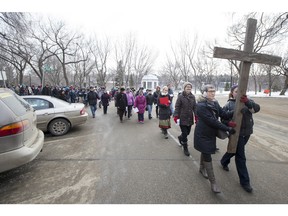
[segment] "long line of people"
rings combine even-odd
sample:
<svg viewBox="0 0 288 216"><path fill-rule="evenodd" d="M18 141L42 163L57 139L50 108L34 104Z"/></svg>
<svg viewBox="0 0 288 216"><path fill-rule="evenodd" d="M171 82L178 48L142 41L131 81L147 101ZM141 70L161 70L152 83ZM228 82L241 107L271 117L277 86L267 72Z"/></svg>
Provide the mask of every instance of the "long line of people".
<svg viewBox="0 0 288 216"><path fill-rule="evenodd" d="M145 110L148 110L148 119L152 119L152 111L153 103L156 107L156 116L159 120L159 127L164 135L164 139L168 139L168 134L167 130L171 127L171 116L180 129L182 133L178 136L179 144L183 149L184 155L191 156L188 147L188 136L191 131L192 125L196 124L194 132L194 138L193 143L196 150L200 152L200 166L199 171L202 176L210 181L211 189L214 193L221 193L220 189L217 184L213 169L212 159L211 155L216 153L217 148L216 143L217 131L221 130L230 135L235 134L236 123L232 121L235 103L235 97L237 93L237 86L232 86L228 102L222 109L215 97L215 87L209 84L202 87L202 93L197 100L192 92L192 83L186 82L183 86L183 92L178 95L174 110L173 101L174 94L168 86L164 86L161 90L158 85L153 95L151 89L144 93L143 88L138 90L134 97L128 96L130 93L130 89L121 88L119 93L116 96L115 106L117 107L118 113L120 118L120 122L123 122L123 117L128 109L128 120L131 116L131 105L137 111L139 123L143 124ZM250 136L253 132L253 122L252 113L256 113L260 111L260 106L244 94L239 101L245 105L242 110L243 118L236 153L225 153L221 161L221 165L225 171L229 171L228 165L232 157L235 156L235 161L241 187L247 192L251 193L253 189L250 184L250 180L246 164L245 148Z"/></svg>
<svg viewBox="0 0 288 216"><path fill-rule="evenodd" d="M235 134L236 123L232 121L238 86L232 86L227 104L222 109L215 97L216 88L212 85L207 85L203 86L201 94L197 100L192 92L192 84L186 81L183 86L183 92L178 95L174 108L173 101L173 92L169 85L161 87L157 86L155 92L148 88L145 93L143 88L140 88L136 91L130 88L114 88L108 93L104 87L97 89L92 86L88 89L80 89L71 87L67 88L54 87L52 90L48 84L41 89L41 87L19 86L13 90L20 95L31 94L35 94L50 95L72 103L77 102L82 102L90 106L92 117L95 118L95 113L97 109L97 100L99 108L103 107L103 113L107 114L109 103L114 99L120 121L122 124L124 121L124 116L130 121L133 111L138 114L138 123L144 124L144 115L146 110L150 121L152 118L153 105L155 105L155 114L158 119L158 125L162 132L165 139L168 139L168 131L171 127L171 117L180 128L181 133L178 137L179 144L183 149L184 155L191 156L188 147L188 138L192 127L195 123L194 138L193 143L196 150L200 152L200 166L199 171L205 179L209 179L211 186L211 190L215 193L221 192L217 184L213 169L212 159L211 155L217 151L216 142L217 131L221 130L230 135ZM246 164L245 147L253 131L253 119L252 114L260 111L260 105L243 95L240 101L244 104L244 108L240 111L243 115L236 153L225 153L221 160L221 165L224 171L229 171L228 166L232 157L235 156L235 161L240 183L244 190L251 193L253 189L250 184L250 180Z"/></svg>

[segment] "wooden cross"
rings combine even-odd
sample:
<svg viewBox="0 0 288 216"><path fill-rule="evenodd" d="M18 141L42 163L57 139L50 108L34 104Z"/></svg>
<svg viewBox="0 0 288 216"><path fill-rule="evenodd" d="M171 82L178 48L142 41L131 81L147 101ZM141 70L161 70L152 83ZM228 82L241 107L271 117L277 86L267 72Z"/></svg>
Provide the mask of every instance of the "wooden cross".
<svg viewBox="0 0 288 216"><path fill-rule="evenodd" d="M213 57L218 58L226 59L237 60L241 61L240 72L240 80L238 85L238 89L236 99L236 103L232 120L236 122L237 125L235 129L236 133L228 138L229 140L227 150L228 153L235 153L237 148L238 139L240 131L242 120L242 115L241 111L244 106L244 104L240 102L240 97L246 94L249 76L250 67L252 63L259 63L271 65L275 65L279 66L281 62L281 57L257 53L253 53L254 41L256 30L257 20L250 18L247 21L246 34L244 44L244 51L215 47Z"/></svg>

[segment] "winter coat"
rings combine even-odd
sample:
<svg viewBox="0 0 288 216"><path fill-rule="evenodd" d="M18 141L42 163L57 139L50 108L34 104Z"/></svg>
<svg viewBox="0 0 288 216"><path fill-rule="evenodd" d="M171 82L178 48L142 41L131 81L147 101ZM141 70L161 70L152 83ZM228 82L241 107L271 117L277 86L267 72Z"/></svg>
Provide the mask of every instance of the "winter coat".
<svg viewBox="0 0 288 216"><path fill-rule="evenodd" d="M161 91L155 91L153 94L154 100L154 104L158 105L157 104L158 98L161 93Z"/></svg>
<svg viewBox="0 0 288 216"><path fill-rule="evenodd" d="M89 91L88 95L87 93L87 97L86 99L89 105L96 105L97 103L97 99L100 99L98 95L95 91Z"/></svg>
<svg viewBox="0 0 288 216"><path fill-rule="evenodd" d="M103 106L108 106L109 105L110 97L108 93L106 92L107 93L103 93L101 97L101 101Z"/></svg>
<svg viewBox="0 0 288 216"><path fill-rule="evenodd" d="M116 100L117 108L123 110L125 110L127 106L128 102L127 104L127 97L125 93L121 92L116 95Z"/></svg>
<svg viewBox="0 0 288 216"><path fill-rule="evenodd" d="M132 92L128 92L130 93L126 93L127 98L128 106L134 105L134 96Z"/></svg>
<svg viewBox="0 0 288 216"><path fill-rule="evenodd" d="M208 101L205 97L200 96L196 105L196 114L198 118L198 121L195 128L194 135L194 148L199 151L203 153L210 154L214 154L216 150L216 135L218 128L225 131L229 131L229 127L219 121L218 118L221 117L225 119L230 119L233 115L233 111L226 112L222 109L217 101Z"/></svg>
<svg viewBox="0 0 288 216"><path fill-rule="evenodd" d="M138 96L136 96L134 104L134 107L137 107L139 111L138 113L141 114L145 112L146 104L146 99L144 95L140 96L139 94Z"/></svg>
<svg viewBox="0 0 288 216"><path fill-rule="evenodd" d="M158 98L158 102L157 102L159 109L159 120L165 120L169 119L172 114L170 107L171 102L171 100L170 95L164 95L160 94ZM167 97L170 102L170 104L165 105L161 104L160 103L160 98L165 98L163 97Z"/></svg>
<svg viewBox="0 0 288 216"><path fill-rule="evenodd" d="M149 105L153 105L154 99L154 98L152 94L148 94L146 97L146 104Z"/></svg>
<svg viewBox="0 0 288 216"><path fill-rule="evenodd" d="M196 101L195 97L192 93L188 94L185 92L181 93L183 94L178 95L178 97L175 105L174 116L178 116L178 117L180 120L180 125L184 125L189 126L194 124L194 117L193 112L195 115L196 109Z"/></svg>
<svg viewBox="0 0 288 216"><path fill-rule="evenodd" d="M242 136L247 136L252 134L253 132L253 127L254 123L252 115L252 113L256 113L260 111L260 105L254 102L253 100L249 99L248 103L246 103L249 107L249 109L246 105L243 109L242 114L243 114L241 126L239 135ZM229 99L225 106L223 107L224 111L233 111L235 107L236 102L235 99ZM225 124L227 124L231 119L226 120L222 118L221 121Z"/></svg>

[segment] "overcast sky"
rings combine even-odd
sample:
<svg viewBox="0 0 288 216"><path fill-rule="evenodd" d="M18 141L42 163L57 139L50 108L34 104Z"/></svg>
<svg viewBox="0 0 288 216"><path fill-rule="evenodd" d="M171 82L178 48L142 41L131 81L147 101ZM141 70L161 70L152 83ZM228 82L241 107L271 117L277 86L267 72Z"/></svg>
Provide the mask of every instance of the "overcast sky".
<svg viewBox="0 0 288 216"><path fill-rule="evenodd" d="M95 32L97 36L108 36L114 39L133 33L136 37L139 43L147 45L155 50L159 51L160 59L164 57L166 52L170 50L171 41L173 44L180 39L183 34L194 35L196 32L203 41L216 39L221 42L225 40L227 27L232 24L231 12L235 11L244 13L250 11L261 11L278 12L284 5L288 5L284 0L273 0L272 4L268 4L262 0L243 0L239 1L225 0L149 0L69 0L51 0L47 1L35 0L4 0L0 0L2 11L42 12L64 21L73 28L89 33Z"/></svg>

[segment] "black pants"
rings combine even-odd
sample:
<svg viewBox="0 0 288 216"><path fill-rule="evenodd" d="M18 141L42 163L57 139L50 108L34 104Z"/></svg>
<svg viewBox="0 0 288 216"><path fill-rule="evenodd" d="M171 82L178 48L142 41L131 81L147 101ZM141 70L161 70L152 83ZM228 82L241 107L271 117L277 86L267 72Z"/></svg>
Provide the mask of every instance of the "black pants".
<svg viewBox="0 0 288 216"><path fill-rule="evenodd" d="M180 125L181 131L181 140L185 143L189 142L188 141L187 136L190 134L192 125L188 126L184 125Z"/></svg>
<svg viewBox="0 0 288 216"><path fill-rule="evenodd" d="M129 119L132 115L132 109L133 105L128 105L128 109L127 107L128 113L128 117Z"/></svg>
<svg viewBox="0 0 288 216"><path fill-rule="evenodd" d="M221 160L221 164L224 166L228 166L232 157L235 156L235 161L237 170L241 185L248 185L250 184L250 180L248 170L246 165L245 146L247 143L250 137L250 135L248 136L239 136L238 141L236 152L237 153L225 153Z"/></svg>
<svg viewBox="0 0 288 216"><path fill-rule="evenodd" d="M159 113L158 109L159 111L158 106L157 104L155 108L156 110L156 117L160 116L159 115Z"/></svg>
<svg viewBox="0 0 288 216"><path fill-rule="evenodd" d="M104 114L108 114L107 113L108 106L106 105L104 106L103 104L103 110Z"/></svg>
<svg viewBox="0 0 288 216"><path fill-rule="evenodd" d="M123 120L123 116L125 112L125 109L119 109L118 107L118 114L120 118L121 122Z"/></svg>

